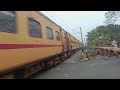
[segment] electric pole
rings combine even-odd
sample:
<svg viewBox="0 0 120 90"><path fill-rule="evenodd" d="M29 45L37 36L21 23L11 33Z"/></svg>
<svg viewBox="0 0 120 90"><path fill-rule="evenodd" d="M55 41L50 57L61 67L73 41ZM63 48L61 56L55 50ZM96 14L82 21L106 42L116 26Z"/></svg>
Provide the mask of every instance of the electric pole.
<svg viewBox="0 0 120 90"><path fill-rule="evenodd" d="M80 28L81 35L82 45L85 45L83 43L83 39L81 27Z"/></svg>

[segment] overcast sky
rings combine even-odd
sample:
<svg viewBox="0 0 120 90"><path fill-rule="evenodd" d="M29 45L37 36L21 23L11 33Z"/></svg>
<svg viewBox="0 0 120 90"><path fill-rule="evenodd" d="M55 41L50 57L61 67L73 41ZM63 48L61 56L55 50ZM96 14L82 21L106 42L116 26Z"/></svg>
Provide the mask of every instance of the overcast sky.
<svg viewBox="0 0 120 90"><path fill-rule="evenodd" d="M75 32L75 31L70 30L73 29L77 31L78 32L80 32L80 29L77 27L81 27L82 29L84 39L85 37L86 39L87 32L91 31L92 29L100 25L104 25L105 18L104 14L105 16L106 11L40 11L43 13L59 25L64 29L74 36L78 39L81 40L80 34L76 33Z"/></svg>

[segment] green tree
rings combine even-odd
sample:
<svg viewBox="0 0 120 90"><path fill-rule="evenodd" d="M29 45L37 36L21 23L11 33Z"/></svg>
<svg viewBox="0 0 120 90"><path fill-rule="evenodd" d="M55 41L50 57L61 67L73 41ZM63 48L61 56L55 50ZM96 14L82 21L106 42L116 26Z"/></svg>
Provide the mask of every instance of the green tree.
<svg viewBox="0 0 120 90"><path fill-rule="evenodd" d="M87 43L88 48L89 47L98 46L98 40L100 33L104 39L104 44L108 46L110 45L110 38L113 37L115 41L116 40L119 44L120 42L120 25L119 25L110 24L105 26L104 25L100 26L97 27L92 30L90 31L92 32L88 32L87 37L87 41L86 39Z"/></svg>

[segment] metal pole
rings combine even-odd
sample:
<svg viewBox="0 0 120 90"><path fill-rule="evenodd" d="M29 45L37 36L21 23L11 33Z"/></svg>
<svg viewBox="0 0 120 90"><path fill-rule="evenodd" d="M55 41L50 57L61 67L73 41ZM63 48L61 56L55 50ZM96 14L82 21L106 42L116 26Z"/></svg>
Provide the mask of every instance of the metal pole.
<svg viewBox="0 0 120 90"><path fill-rule="evenodd" d="M81 37L82 43L84 46L83 42L83 39L81 27L80 26Z"/></svg>

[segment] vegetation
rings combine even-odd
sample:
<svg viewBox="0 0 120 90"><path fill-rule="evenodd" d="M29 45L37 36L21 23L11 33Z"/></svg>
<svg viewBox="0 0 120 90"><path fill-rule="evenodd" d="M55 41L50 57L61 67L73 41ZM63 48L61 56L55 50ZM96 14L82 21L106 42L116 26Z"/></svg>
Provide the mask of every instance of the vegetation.
<svg viewBox="0 0 120 90"><path fill-rule="evenodd" d="M86 39L87 43L87 49L88 51L93 50L94 45L95 46L98 46L99 42L98 43L99 39L98 39L100 35L101 34L104 39L104 45L106 46L110 46L111 42L110 44L110 39L112 36L114 40L118 42L118 48L120 45L119 46L120 42L120 25L116 24L115 25L116 21L118 21L120 18L120 11L107 11L109 12L105 13L105 16L106 20L104 21L105 25L99 26L95 28L90 32L88 32L87 37L87 41Z"/></svg>
<svg viewBox="0 0 120 90"><path fill-rule="evenodd" d="M105 26L103 25L104 26L99 26L95 28L90 32L88 32L87 37L87 45L89 48L89 49L93 47L94 46L98 46L98 39L100 34L103 36L104 40L104 44L107 46L111 45L110 44L110 38L113 37L113 39L119 43L120 43L120 25L119 25L110 24Z"/></svg>
<svg viewBox="0 0 120 90"><path fill-rule="evenodd" d="M106 25L111 24L115 24L115 22L119 20L120 16L120 11L107 11L109 12L105 13L105 19L106 17L105 23Z"/></svg>

